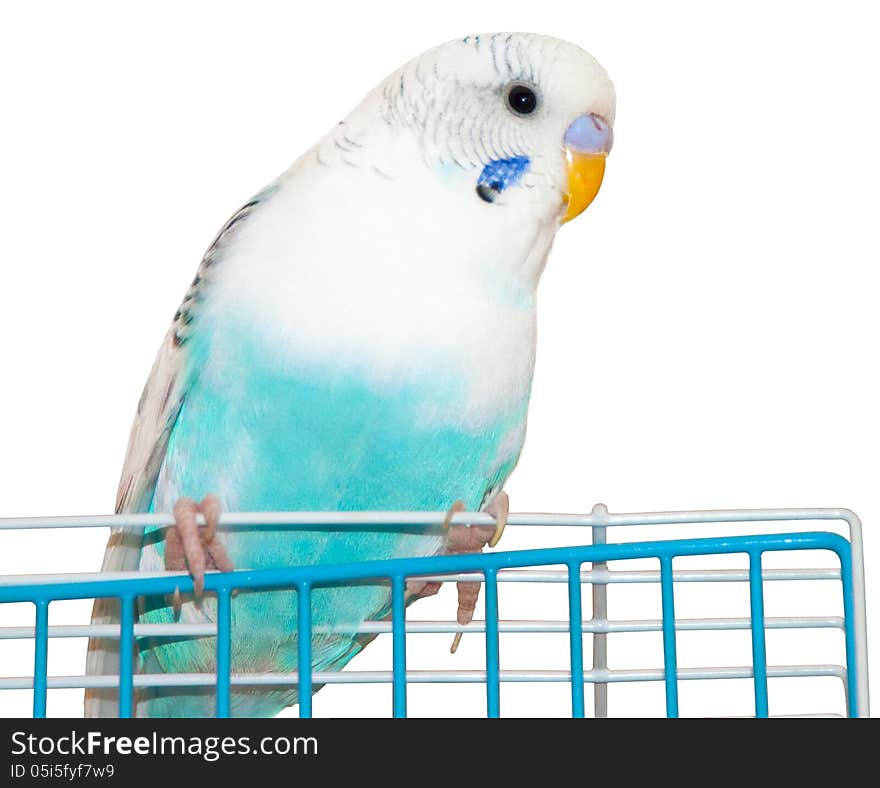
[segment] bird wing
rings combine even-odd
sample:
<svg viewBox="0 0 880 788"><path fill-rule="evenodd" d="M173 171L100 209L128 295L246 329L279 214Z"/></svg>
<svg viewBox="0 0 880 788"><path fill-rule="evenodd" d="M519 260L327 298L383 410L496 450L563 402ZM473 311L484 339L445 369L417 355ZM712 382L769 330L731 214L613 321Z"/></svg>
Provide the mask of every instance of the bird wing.
<svg viewBox="0 0 880 788"><path fill-rule="evenodd" d="M117 494L115 510L117 514L149 511L158 477L166 452L169 439L184 401L195 377L192 365L187 364L187 339L212 268L219 260L225 247L233 237L238 225L260 204L270 190L266 190L238 210L223 227L210 246L161 346L140 399L131 432ZM136 571L139 566L144 533L139 529L113 528L109 537L101 572ZM86 675L119 675L119 639L89 638L86 667ZM85 716L92 717L118 716L117 690L87 689L85 695ZM119 624L119 600L111 598L98 598L93 605L92 624Z"/></svg>
<svg viewBox="0 0 880 788"><path fill-rule="evenodd" d="M116 501L116 514L148 510L170 435L185 396L183 347L178 344L173 329L166 335L143 392L132 428ZM134 571L138 569L144 533L139 529L116 528L111 531L102 566L102 572ZM90 638L88 645L86 675L119 675L119 639ZM116 690L85 690L85 713L87 717L118 716ZM92 625L119 623L119 600L111 598L97 598L93 606Z"/></svg>

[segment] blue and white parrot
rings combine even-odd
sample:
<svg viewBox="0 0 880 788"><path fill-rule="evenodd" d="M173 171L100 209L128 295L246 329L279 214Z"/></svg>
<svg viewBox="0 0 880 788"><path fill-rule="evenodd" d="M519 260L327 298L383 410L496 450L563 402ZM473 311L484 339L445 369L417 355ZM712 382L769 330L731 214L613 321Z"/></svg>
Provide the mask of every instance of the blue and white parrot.
<svg viewBox="0 0 880 788"><path fill-rule="evenodd" d="M212 622L216 615L215 599L200 594L205 571L335 563L481 549L488 535L467 546L449 544L440 533L287 530L215 531L220 510L482 510L506 514L505 483L523 448L536 344L536 289L557 229L586 208L599 190L612 140L616 98L611 80L592 56L571 43L528 33L470 35L432 49L388 76L344 119L228 221L210 246L161 346L139 404L119 487L116 512L173 512L175 526L145 532L117 531L110 536L103 571L190 569L197 593L177 599L146 599L137 613L141 623ZM240 593L232 601L232 671L276 672L297 670L295 592ZM391 591L379 584L313 591L313 669L339 670L365 645L355 631L363 621L388 615ZM214 671L214 639L139 639L137 671L149 673ZM208 716L214 714L214 691L205 687L140 691L136 698L138 716ZM270 716L298 701L295 688L233 687L234 716ZM91 639L86 670L92 675L119 673L118 641ZM87 716L114 716L118 711L115 689L86 692ZM97 600L93 623L119 622L112 602ZM196 526L200 511L209 525Z"/></svg>

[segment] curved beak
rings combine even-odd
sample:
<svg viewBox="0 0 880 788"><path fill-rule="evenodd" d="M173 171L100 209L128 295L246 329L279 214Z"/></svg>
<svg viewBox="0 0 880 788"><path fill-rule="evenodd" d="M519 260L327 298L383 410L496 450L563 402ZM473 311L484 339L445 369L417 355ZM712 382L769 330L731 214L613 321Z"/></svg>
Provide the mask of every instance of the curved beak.
<svg viewBox="0 0 880 788"><path fill-rule="evenodd" d="M613 130L605 119L595 113L578 117L569 127L564 137L563 150L566 161L567 177L567 187L563 198L567 207L562 223L567 222L576 217L588 207L599 191L604 175L606 158L613 144Z"/></svg>

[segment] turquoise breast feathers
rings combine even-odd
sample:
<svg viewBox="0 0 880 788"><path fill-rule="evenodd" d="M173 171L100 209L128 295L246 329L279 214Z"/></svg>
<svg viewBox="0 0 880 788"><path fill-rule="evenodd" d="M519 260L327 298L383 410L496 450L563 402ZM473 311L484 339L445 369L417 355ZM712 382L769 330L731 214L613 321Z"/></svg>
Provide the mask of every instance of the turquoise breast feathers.
<svg viewBox="0 0 880 788"><path fill-rule="evenodd" d="M491 427L469 430L432 419L438 396L448 404L466 396L462 386L440 376L414 384L372 385L344 369L325 366L282 367L242 331L203 327L198 340L205 345L190 349L193 362L206 362L188 393L175 423L150 509L168 512L181 494L198 499L210 491L219 495L225 508L243 511L298 510L444 510L459 498L473 511L501 486L515 464L522 443L527 403L499 415ZM236 569L306 565L432 554L442 547L438 533L354 530L346 532L264 530L221 534ZM232 602L233 672L296 671L296 601L294 592L239 593ZM324 588L313 591L313 655L316 670L341 668L367 642L353 634L362 621L387 615L390 601L388 586L379 583L351 588ZM213 670L215 640L150 640L140 642L141 672ZM145 711L151 716L199 716L213 714L213 691L176 689L172 695L153 690ZM295 689L269 692L233 692L233 714L271 715L296 702ZM164 544L159 530L146 535L140 567L144 571L164 569ZM216 606L208 596L200 604L185 602L179 619L190 622L214 621ZM164 624L175 619L168 599L149 599L142 613L141 621ZM212 356L239 359L222 371L209 363Z"/></svg>

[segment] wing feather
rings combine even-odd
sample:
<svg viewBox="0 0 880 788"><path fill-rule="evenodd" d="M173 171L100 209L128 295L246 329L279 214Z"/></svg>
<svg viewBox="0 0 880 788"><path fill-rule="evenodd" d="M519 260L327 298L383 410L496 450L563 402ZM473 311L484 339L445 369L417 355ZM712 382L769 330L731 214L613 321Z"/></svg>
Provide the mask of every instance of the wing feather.
<svg viewBox="0 0 880 788"><path fill-rule="evenodd" d="M145 387L131 431L128 448L118 489L115 512L122 513L148 510L170 435L184 399L185 386L183 382L184 351L172 328L166 335ZM142 530L112 529L105 554L101 572L137 571L139 565L143 534ZM86 668L87 675L119 675L119 639L90 638L88 646ZM85 716L90 717L107 717L118 716L117 690L88 689L85 694ZM91 624L113 624L119 622L119 602L114 598L95 599Z"/></svg>
<svg viewBox="0 0 880 788"><path fill-rule="evenodd" d="M192 325L214 265L219 261L226 246L234 237L241 224L275 188L269 187L239 209L225 224L208 249L163 341L140 399L131 431L116 498L116 514L149 511L160 470L165 457L169 439L192 381L193 374L187 363L187 340L193 329ZM136 571L139 567L143 536L142 530L112 529L105 554L101 572ZM119 642L117 638L89 638L86 667L86 675L119 675ZM85 717L118 717L118 697L116 689L87 689L85 693ZM95 599L91 624L119 624L119 602L114 599Z"/></svg>

